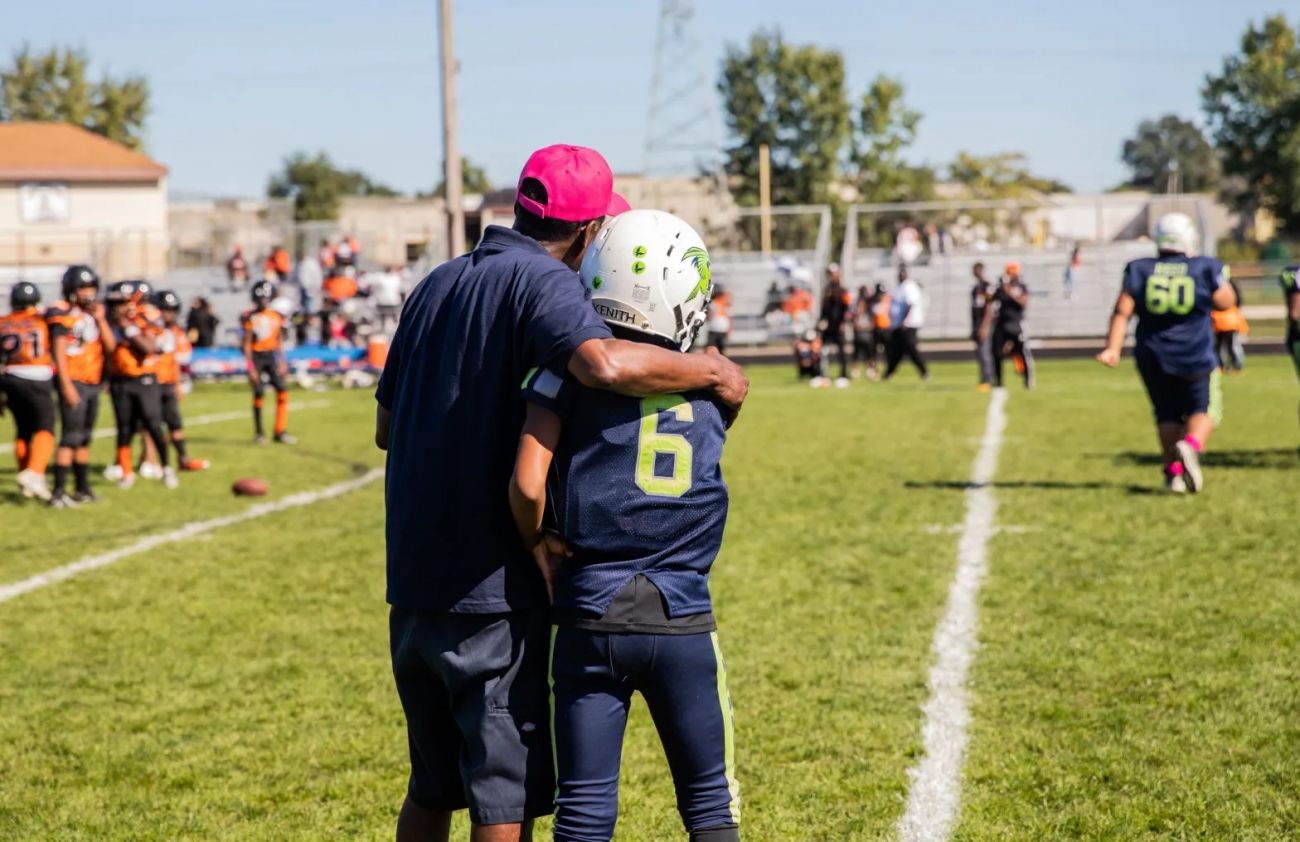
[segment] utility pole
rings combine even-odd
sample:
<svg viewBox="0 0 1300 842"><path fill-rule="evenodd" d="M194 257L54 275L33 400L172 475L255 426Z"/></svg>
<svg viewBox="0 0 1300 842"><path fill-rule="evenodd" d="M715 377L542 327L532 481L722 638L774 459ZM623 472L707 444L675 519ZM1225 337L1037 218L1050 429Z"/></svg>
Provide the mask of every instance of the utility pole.
<svg viewBox="0 0 1300 842"><path fill-rule="evenodd" d="M465 230L462 194L462 169L457 137L457 125L455 91L455 78L457 70L453 44L452 0L438 0L440 25L443 138L445 199L447 212L447 230L448 260L465 253Z"/></svg>
<svg viewBox="0 0 1300 842"><path fill-rule="evenodd" d="M770 180L770 147L766 144L760 144L759 149L760 235L761 253L764 258L769 257L772 249L772 226Z"/></svg>

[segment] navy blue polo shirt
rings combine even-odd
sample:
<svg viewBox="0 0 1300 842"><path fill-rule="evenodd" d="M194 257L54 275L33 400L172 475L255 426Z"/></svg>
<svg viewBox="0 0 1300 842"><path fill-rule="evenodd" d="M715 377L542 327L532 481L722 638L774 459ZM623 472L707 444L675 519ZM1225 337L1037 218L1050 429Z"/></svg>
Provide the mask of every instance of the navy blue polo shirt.
<svg viewBox="0 0 1300 842"><path fill-rule="evenodd" d="M429 611L499 613L546 604L541 577L517 536L507 497L525 411L518 392L527 372L534 367L565 367L572 351L585 341L612 335L586 298L576 274L530 238L506 228L490 226L475 251L438 267L417 286L405 305L375 397L392 415L386 473L387 600L392 605Z"/></svg>

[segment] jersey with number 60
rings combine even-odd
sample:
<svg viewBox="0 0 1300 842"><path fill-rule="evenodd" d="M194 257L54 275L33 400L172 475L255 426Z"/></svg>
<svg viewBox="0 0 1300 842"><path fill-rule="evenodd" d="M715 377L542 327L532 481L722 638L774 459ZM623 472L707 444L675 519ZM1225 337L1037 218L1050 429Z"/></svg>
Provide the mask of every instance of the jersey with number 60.
<svg viewBox="0 0 1300 842"><path fill-rule="evenodd" d="M1213 295L1218 288L1228 282L1228 270L1219 260L1208 257L1189 257L1178 254L1163 254L1157 257L1131 261L1124 269L1124 288L1136 301L1136 313L1139 319L1136 334L1137 351L1152 353L1167 372L1182 375L1200 374L1214 370L1218 364L1214 349L1211 313Z"/></svg>
<svg viewBox="0 0 1300 842"><path fill-rule="evenodd" d="M663 594L671 618L712 611L707 583L709 571L720 549L728 508L728 492L719 466L727 431L724 414L705 393L663 394L637 398L584 387L565 375L545 369L532 371L524 384L524 399L556 412L564 423L549 490L559 530L574 551L574 558L562 564L556 584L555 607L603 615L619 590L638 574L645 574Z"/></svg>

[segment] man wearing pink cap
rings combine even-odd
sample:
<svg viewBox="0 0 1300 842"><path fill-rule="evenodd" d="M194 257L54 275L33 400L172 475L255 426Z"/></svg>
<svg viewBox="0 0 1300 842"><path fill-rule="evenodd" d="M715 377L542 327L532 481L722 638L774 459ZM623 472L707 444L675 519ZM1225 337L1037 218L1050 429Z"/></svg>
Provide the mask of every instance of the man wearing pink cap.
<svg viewBox="0 0 1300 842"><path fill-rule="evenodd" d="M513 229L489 225L475 251L436 268L414 291L406 303L377 391L376 443L388 451L386 486L387 589L392 665L408 728L412 772L397 828L398 840L447 840L452 811L469 807L475 842L530 839L532 818L552 813L554 786L549 730L547 671L549 620L545 583L514 529L507 493L524 414L518 385L534 367L564 367L584 385L637 395L706 389L736 412L749 387L741 369L718 354L689 355L614 338L588 302L575 272L605 218L628 207L612 190L612 174L602 155L589 148L560 145L537 150L519 176Z"/></svg>

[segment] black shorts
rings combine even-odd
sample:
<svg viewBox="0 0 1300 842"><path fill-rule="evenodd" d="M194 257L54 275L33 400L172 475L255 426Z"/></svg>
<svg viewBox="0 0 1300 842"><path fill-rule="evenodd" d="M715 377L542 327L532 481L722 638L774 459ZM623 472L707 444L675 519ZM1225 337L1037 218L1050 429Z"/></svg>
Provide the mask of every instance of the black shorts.
<svg viewBox="0 0 1300 842"><path fill-rule="evenodd" d="M1209 413L1214 417L1218 416L1217 381L1217 371L1188 375L1173 374L1164 369L1154 354L1139 349L1135 354L1136 363L1152 405L1154 415L1157 423L1182 423L1194 414Z"/></svg>
<svg viewBox="0 0 1300 842"><path fill-rule="evenodd" d="M157 443L160 439L160 426L162 413L160 392L155 376L144 376L139 378L117 379L110 382L110 393L114 409L117 431L117 445L121 447L129 444L137 430L147 430Z"/></svg>
<svg viewBox="0 0 1300 842"><path fill-rule="evenodd" d="M61 422L60 446L72 448L88 447L91 442L99 410L100 386L73 381L80 400L76 407L71 407L61 399L59 403Z"/></svg>
<svg viewBox="0 0 1300 842"><path fill-rule="evenodd" d="M281 374L281 362L279 354L275 352L253 352L252 359L254 382L253 388L256 395L260 397L264 391L264 385L268 384L278 392L287 391L287 386Z"/></svg>
<svg viewBox="0 0 1300 842"><path fill-rule="evenodd" d="M433 811L469 808L471 820L478 824L514 823L552 813L555 784L551 750L548 675L549 621L546 609L506 614L465 614L424 612L394 606L390 613L390 648L394 677L406 718L411 767L408 794L413 802Z"/></svg>
<svg viewBox="0 0 1300 842"><path fill-rule="evenodd" d="M175 432L183 429L183 424L177 392L177 384L170 384L158 383L157 387L160 393L161 419L170 432Z"/></svg>
<svg viewBox="0 0 1300 842"><path fill-rule="evenodd" d="M50 380L29 380L12 375L0 374L0 389L6 397L6 404L14 420L17 439L29 440L35 432L53 432L55 416L54 399Z"/></svg>

